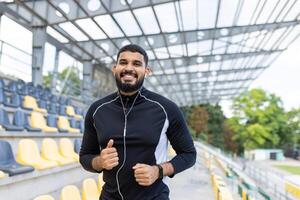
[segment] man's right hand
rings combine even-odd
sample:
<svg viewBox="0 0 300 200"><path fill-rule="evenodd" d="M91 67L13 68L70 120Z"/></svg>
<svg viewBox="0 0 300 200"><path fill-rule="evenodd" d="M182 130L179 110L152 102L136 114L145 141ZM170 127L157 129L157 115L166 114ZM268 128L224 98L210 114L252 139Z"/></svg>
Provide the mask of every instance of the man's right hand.
<svg viewBox="0 0 300 200"><path fill-rule="evenodd" d="M108 143L106 148L102 150L99 156L95 157L92 161L92 165L95 170L101 170L105 169L106 170L110 170L119 164L119 160L117 151L115 147L113 147L113 144L114 142L111 138Z"/></svg>

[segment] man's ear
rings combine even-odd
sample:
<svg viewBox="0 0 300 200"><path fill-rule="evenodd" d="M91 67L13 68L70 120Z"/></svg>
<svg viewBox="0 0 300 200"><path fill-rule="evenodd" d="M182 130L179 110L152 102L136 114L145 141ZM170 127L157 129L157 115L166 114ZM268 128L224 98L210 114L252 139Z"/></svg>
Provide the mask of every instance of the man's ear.
<svg viewBox="0 0 300 200"><path fill-rule="evenodd" d="M152 71L150 67L148 65L145 70L146 70L145 73L145 77L147 77L151 75L152 73Z"/></svg>
<svg viewBox="0 0 300 200"><path fill-rule="evenodd" d="M116 65L113 65L111 69L113 73L113 75L115 75Z"/></svg>

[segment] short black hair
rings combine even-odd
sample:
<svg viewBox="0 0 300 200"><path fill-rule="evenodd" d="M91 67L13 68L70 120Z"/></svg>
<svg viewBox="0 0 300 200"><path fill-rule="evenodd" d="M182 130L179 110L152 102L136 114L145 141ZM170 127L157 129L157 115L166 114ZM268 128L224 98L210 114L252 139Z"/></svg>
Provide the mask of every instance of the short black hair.
<svg viewBox="0 0 300 200"><path fill-rule="evenodd" d="M134 44L130 44L123 46L119 51L117 55L117 62L119 58L119 55L123 52L128 51L133 52L137 52L143 55L144 56L144 60L147 67L148 63L148 56L146 52L143 48L138 45Z"/></svg>

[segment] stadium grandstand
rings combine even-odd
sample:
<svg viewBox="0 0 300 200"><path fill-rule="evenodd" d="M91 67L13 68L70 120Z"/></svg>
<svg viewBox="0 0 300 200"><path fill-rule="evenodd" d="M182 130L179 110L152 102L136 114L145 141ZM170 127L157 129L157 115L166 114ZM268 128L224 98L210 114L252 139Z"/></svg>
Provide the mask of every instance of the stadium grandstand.
<svg viewBox="0 0 300 200"><path fill-rule="evenodd" d="M300 34L300 0L0 0L0 200L94 200L99 199L103 184L102 175L85 171L79 163L79 155L84 129L84 118L88 108L92 102L109 94L116 90L115 79L111 71L112 65L116 62L117 52L123 46L130 43L139 45L145 49L149 57L149 65L152 71L144 84L147 89L162 94L183 108L203 104L217 105L224 100L230 101L249 89L250 85L268 68L296 41ZM197 150L197 161L193 167L169 179L170 199L175 200L294 200L300 199L300 172L296 175L287 175L262 164L253 163L222 150L211 144L195 139L194 143ZM280 159L283 151L271 148L269 155ZM168 157L173 157L176 153L170 145ZM292 162L300 168L300 149L298 159ZM250 158L262 152L249 152Z"/></svg>

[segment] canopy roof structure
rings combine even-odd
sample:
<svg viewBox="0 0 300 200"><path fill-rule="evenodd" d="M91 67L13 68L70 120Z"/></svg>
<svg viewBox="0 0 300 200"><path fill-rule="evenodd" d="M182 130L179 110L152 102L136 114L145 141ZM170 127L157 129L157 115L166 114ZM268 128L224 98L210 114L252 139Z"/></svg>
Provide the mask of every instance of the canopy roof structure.
<svg viewBox="0 0 300 200"><path fill-rule="evenodd" d="M28 28L45 27L47 32L47 41L80 61L88 61L94 64L105 64L109 69L116 60L116 54L123 45L130 43L135 43L146 49L150 59L149 65L152 69L152 75L145 80L146 87L170 98L180 105L189 105L208 102L216 103L224 99L229 99L239 94L248 88L251 83L255 79L279 57L300 34L300 0L294 0L22 0L0 2L1 12L8 15Z"/></svg>

